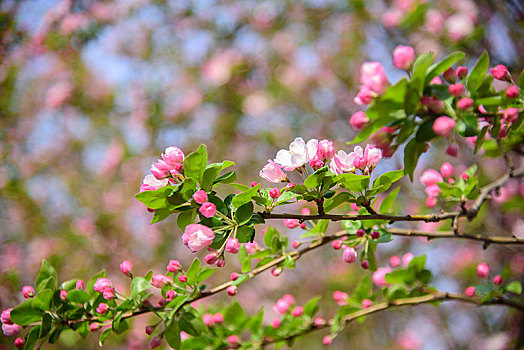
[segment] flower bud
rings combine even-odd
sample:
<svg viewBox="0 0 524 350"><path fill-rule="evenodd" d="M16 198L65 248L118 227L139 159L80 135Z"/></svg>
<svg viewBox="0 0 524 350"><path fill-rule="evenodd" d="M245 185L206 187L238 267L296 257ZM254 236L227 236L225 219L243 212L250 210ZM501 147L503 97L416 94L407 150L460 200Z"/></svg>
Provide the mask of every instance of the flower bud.
<svg viewBox="0 0 524 350"><path fill-rule="evenodd" d="M216 266L220 268L225 266L225 260L221 258L219 258L215 263Z"/></svg>
<svg viewBox="0 0 524 350"><path fill-rule="evenodd" d="M346 246L343 251L343 260L348 263L352 263L356 261L357 255L357 254L354 248L347 246Z"/></svg>
<svg viewBox="0 0 524 350"><path fill-rule="evenodd" d="M131 275L132 267L132 265L130 261L128 260L124 260L120 265L120 269L123 274L129 276Z"/></svg>
<svg viewBox="0 0 524 350"><path fill-rule="evenodd" d="M283 222L285 226L291 229L295 228L299 226L299 220L297 219L284 219Z"/></svg>
<svg viewBox="0 0 524 350"><path fill-rule="evenodd" d="M458 66L455 73L458 79L462 80L463 79L467 76L468 72L468 68L464 66Z"/></svg>
<svg viewBox="0 0 524 350"><path fill-rule="evenodd" d="M100 325L101 324L97 323L94 322L89 325L89 328L92 333L93 332L98 331L96 330L100 329Z"/></svg>
<svg viewBox="0 0 524 350"><path fill-rule="evenodd" d="M107 313L109 309L109 306L105 303L100 303L96 309L97 313L103 315Z"/></svg>
<svg viewBox="0 0 524 350"><path fill-rule="evenodd" d="M177 293L173 290L168 290L166 293L166 299L169 301L171 301L176 297Z"/></svg>
<svg viewBox="0 0 524 350"><path fill-rule="evenodd" d="M14 344L15 348L23 348L25 344L25 342L24 338L18 337L17 339L16 337Z"/></svg>
<svg viewBox="0 0 524 350"><path fill-rule="evenodd" d="M365 233L365 230L361 228L356 231L356 236L359 237L363 237Z"/></svg>
<svg viewBox="0 0 524 350"><path fill-rule="evenodd" d="M171 278L171 277L161 274L154 274L152 277L151 282L150 280L151 285L157 288L161 288L168 285L172 284L173 282Z"/></svg>
<svg viewBox="0 0 524 350"><path fill-rule="evenodd" d="M415 53L413 47L398 45L393 52L393 62L395 66L400 69L407 70L410 68L414 61L415 57Z"/></svg>
<svg viewBox="0 0 524 350"><path fill-rule="evenodd" d="M163 154L162 153L162 158L166 164L170 165L171 166L175 166L180 163L183 163L184 159L184 154L180 148L173 146L166 148Z"/></svg>
<svg viewBox="0 0 524 350"><path fill-rule="evenodd" d="M299 226L301 229L306 229L306 224L304 223L300 223Z"/></svg>
<svg viewBox="0 0 524 350"><path fill-rule="evenodd" d="M513 85L506 90L506 96L511 99L516 98L519 96L519 89L517 86Z"/></svg>
<svg viewBox="0 0 524 350"><path fill-rule="evenodd" d="M326 346L331 344L332 343L332 339L331 336L327 335L325 336L324 336L322 341L325 346L326 344Z"/></svg>
<svg viewBox="0 0 524 350"><path fill-rule="evenodd" d="M507 67L503 65L498 65L493 68L490 69L490 71L494 78L498 80L508 80L509 76L509 72Z"/></svg>
<svg viewBox="0 0 524 350"><path fill-rule="evenodd" d="M361 263L361 267L364 269L368 269L369 267L369 262L367 260L363 260Z"/></svg>
<svg viewBox="0 0 524 350"><path fill-rule="evenodd" d="M178 279L180 282L185 283L187 282L187 276L184 274L183 274L179 276Z"/></svg>
<svg viewBox="0 0 524 350"><path fill-rule="evenodd" d="M322 140L318 142L317 148L316 157L322 160L327 161L331 160L334 157L335 153L335 148L333 142L329 140Z"/></svg>
<svg viewBox="0 0 524 350"><path fill-rule="evenodd" d="M212 327L214 324L214 320L213 315L209 314L204 314L203 316L203 320L204 324L208 327Z"/></svg>
<svg viewBox="0 0 524 350"><path fill-rule="evenodd" d="M466 288L465 293L468 297L472 297L474 296L476 291L475 288L476 287L471 286Z"/></svg>
<svg viewBox="0 0 524 350"><path fill-rule="evenodd" d="M236 335L231 335L227 337L227 342L231 344L238 344L239 340L238 336Z"/></svg>
<svg viewBox="0 0 524 350"><path fill-rule="evenodd" d="M337 250L341 249L342 245L342 241L340 240L335 240L331 242L331 246L336 250Z"/></svg>
<svg viewBox="0 0 524 350"><path fill-rule="evenodd" d="M371 234L371 238L374 239L378 239L380 236L380 232L378 231L372 231Z"/></svg>
<svg viewBox="0 0 524 350"><path fill-rule="evenodd" d="M466 97L462 97L457 103L457 108L464 110L468 109L474 106L474 101L470 98Z"/></svg>
<svg viewBox="0 0 524 350"><path fill-rule="evenodd" d="M237 280L239 276L238 273L234 272L232 272L230 276L231 280L233 281Z"/></svg>
<svg viewBox="0 0 524 350"><path fill-rule="evenodd" d="M281 194L280 189L275 187L276 188L272 188L269 192L270 197L274 199L279 198Z"/></svg>
<svg viewBox="0 0 524 350"><path fill-rule="evenodd" d="M518 118L518 109L514 107L510 108L507 108L503 113L503 117L504 121L511 123L514 123Z"/></svg>
<svg viewBox="0 0 524 350"><path fill-rule="evenodd" d="M382 287L390 285L387 283L385 278L386 274L390 273L392 270L388 267L380 267L374 272L372 276L372 280L377 286Z"/></svg>
<svg viewBox="0 0 524 350"><path fill-rule="evenodd" d="M443 179L440 173L435 170L431 169L426 169L428 170L425 170L420 178L420 181L426 186L430 186L435 184L439 182L443 182Z"/></svg>
<svg viewBox="0 0 524 350"><path fill-rule="evenodd" d="M440 169L440 172L444 178L447 178L452 176L454 172L454 167L449 163L447 162L443 164Z"/></svg>
<svg viewBox="0 0 524 350"><path fill-rule="evenodd" d="M271 270L271 274L275 277L279 276L282 272L283 271L281 267L275 267L275 268Z"/></svg>
<svg viewBox="0 0 524 350"><path fill-rule="evenodd" d="M493 280L493 282L497 285L503 284L502 283L503 281L501 276L500 275L496 275Z"/></svg>
<svg viewBox="0 0 524 350"><path fill-rule="evenodd" d="M455 76L453 68L450 67L450 68L446 70L443 74L444 79L450 83L454 83L455 81Z"/></svg>
<svg viewBox="0 0 524 350"><path fill-rule="evenodd" d="M215 253L212 253L205 255L204 259L206 262L206 263L211 265L215 263L217 261L217 257Z"/></svg>
<svg viewBox="0 0 524 350"><path fill-rule="evenodd" d="M451 156L456 157L458 153L458 145L456 144L452 144L448 146L446 150L446 154L450 155Z"/></svg>
<svg viewBox="0 0 524 350"><path fill-rule="evenodd" d="M255 181L254 181L252 182L251 183L251 187L254 187L258 185L259 183Z"/></svg>
<svg viewBox="0 0 524 350"><path fill-rule="evenodd" d="M413 260L414 256L414 254L410 252L403 255L402 260L404 266L408 266L411 261Z"/></svg>
<svg viewBox="0 0 524 350"><path fill-rule="evenodd" d="M324 162L322 160L318 158L315 158L309 161L309 165L315 170L319 169L324 166Z"/></svg>
<svg viewBox="0 0 524 350"><path fill-rule="evenodd" d="M158 335L154 335L156 336L153 336L150 342L150 348L153 349L161 346L162 344L163 339L162 336Z"/></svg>
<svg viewBox="0 0 524 350"><path fill-rule="evenodd" d="M147 335L151 335L154 332L155 328L154 326L149 325L145 327L145 332Z"/></svg>
<svg viewBox="0 0 524 350"><path fill-rule="evenodd" d="M201 205L208 201L208 196L206 192L202 190L198 190L193 194L193 198L196 203Z"/></svg>
<svg viewBox="0 0 524 350"><path fill-rule="evenodd" d="M31 286L24 286L22 289L22 295L27 299L33 297L35 295L35 291L33 287Z"/></svg>
<svg viewBox="0 0 524 350"><path fill-rule="evenodd" d="M365 299L362 301L362 305L364 309L366 309L370 307L373 303L370 299Z"/></svg>
<svg viewBox="0 0 524 350"><path fill-rule="evenodd" d="M167 267L167 271L170 272L176 273L177 272L181 269L181 265L179 261L175 260L169 260Z"/></svg>
<svg viewBox="0 0 524 350"><path fill-rule="evenodd" d="M272 327L275 329L279 328L279 327L281 324L281 320L278 318L274 318L272 321Z"/></svg>
<svg viewBox="0 0 524 350"><path fill-rule="evenodd" d="M457 83L449 86L448 89L450 94L457 97L462 95L464 92L465 88L463 84L461 83Z"/></svg>
<svg viewBox="0 0 524 350"><path fill-rule="evenodd" d="M224 249L228 252L233 254L237 254L238 253L240 248L240 244L237 238L229 238L226 243L226 248Z"/></svg>
<svg viewBox="0 0 524 350"><path fill-rule="evenodd" d="M291 302L290 304L288 301L281 299L279 299L273 307L274 310L279 314L283 314L287 312L289 310Z"/></svg>
<svg viewBox="0 0 524 350"><path fill-rule="evenodd" d="M490 273L490 268L488 264L484 263L480 263L477 267L477 276L481 278L488 278Z"/></svg>
<svg viewBox="0 0 524 350"><path fill-rule="evenodd" d="M442 116L435 119L432 128L435 133L435 134L446 137L449 137L454 128L456 124L456 122L452 119L446 116Z"/></svg>
<svg viewBox="0 0 524 350"><path fill-rule="evenodd" d="M59 298L63 301L67 301L67 291L65 290L60 290L59 294Z"/></svg>
<svg viewBox="0 0 524 350"><path fill-rule="evenodd" d="M401 264L401 260L399 256L395 255L394 255L390 257L389 264L393 267L397 267Z"/></svg>
<svg viewBox="0 0 524 350"><path fill-rule="evenodd" d="M150 170L153 175L157 180L161 180L166 178L170 176L170 166L165 163L164 161L160 160L156 161L158 162L152 164Z"/></svg>
<svg viewBox="0 0 524 350"><path fill-rule="evenodd" d="M349 121L350 125L356 130L360 130L364 128L369 121L369 119L363 111L358 111L352 115Z"/></svg>
<svg viewBox="0 0 524 350"><path fill-rule="evenodd" d="M216 212L216 205L210 202L206 202L200 207L199 211L204 217L209 218L214 216Z"/></svg>
<svg viewBox="0 0 524 350"><path fill-rule="evenodd" d="M215 313L213 316L213 319L215 323L221 323L225 320L224 319L223 315L219 313Z"/></svg>
<svg viewBox="0 0 524 350"><path fill-rule="evenodd" d="M298 317L302 316L304 310L302 306L298 306L294 308L291 313L293 317Z"/></svg>
<svg viewBox="0 0 524 350"><path fill-rule="evenodd" d="M77 280L75 286L76 289L79 290L83 290L84 288L84 281L82 280Z"/></svg>
<svg viewBox="0 0 524 350"><path fill-rule="evenodd" d="M292 246L295 250L296 249L300 246L301 243L298 241L293 241Z"/></svg>
<svg viewBox="0 0 524 350"><path fill-rule="evenodd" d="M320 327L325 325L326 324L326 320L324 318L320 317L316 317L313 322L313 323L315 327Z"/></svg>
<svg viewBox="0 0 524 350"><path fill-rule="evenodd" d="M229 296L233 296L236 295L237 291L237 286L231 285L226 288L226 291Z"/></svg>

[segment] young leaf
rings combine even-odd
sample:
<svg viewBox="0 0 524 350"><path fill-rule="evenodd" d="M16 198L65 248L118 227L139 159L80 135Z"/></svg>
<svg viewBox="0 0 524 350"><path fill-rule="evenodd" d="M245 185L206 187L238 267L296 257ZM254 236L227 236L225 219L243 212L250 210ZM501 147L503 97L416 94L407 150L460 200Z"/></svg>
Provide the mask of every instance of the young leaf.
<svg viewBox="0 0 524 350"><path fill-rule="evenodd" d="M384 214L391 213L393 205L395 204L398 194L400 190L400 187L397 187L397 188L391 191L383 200L380 206L379 212Z"/></svg>
<svg viewBox="0 0 524 350"><path fill-rule="evenodd" d="M207 166L207 147L203 144L194 152L189 154L184 160L184 176L195 179L198 183L202 182L202 178L205 170Z"/></svg>
<svg viewBox="0 0 524 350"><path fill-rule="evenodd" d="M238 224L239 225L243 225L250 221L251 217L253 216L253 212L254 208L253 204L251 201L239 207L236 211L234 216L235 220Z"/></svg>
<svg viewBox="0 0 524 350"><path fill-rule="evenodd" d="M512 281L505 287L505 291L508 292L510 292L518 295L522 294L522 284L518 281Z"/></svg>
<svg viewBox="0 0 524 350"><path fill-rule="evenodd" d="M256 195L259 188L260 188L260 184L257 185L233 197L232 201L232 205L236 208L238 208L252 200L252 197Z"/></svg>
<svg viewBox="0 0 524 350"><path fill-rule="evenodd" d="M145 278L141 277L134 277L131 283L131 298L133 298L137 297L140 293L149 289L150 285L150 284Z"/></svg>
<svg viewBox="0 0 524 350"><path fill-rule="evenodd" d="M42 311L33 309L32 305L33 299L26 299L26 300L11 310L10 316L12 321L17 324L23 326L29 325L34 322L37 322L41 320L44 313Z"/></svg>
<svg viewBox="0 0 524 350"><path fill-rule="evenodd" d="M191 285L195 284L196 282L200 267L200 262L198 258L195 258L192 263L186 274L187 278L187 283Z"/></svg>
<svg viewBox="0 0 524 350"><path fill-rule="evenodd" d="M485 50L482 55L472 70L468 77L467 82L467 88L473 98L474 96L475 98L477 90L480 86L484 78L489 67L490 62L488 54Z"/></svg>
<svg viewBox="0 0 524 350"><path fill-rule="evenodd" d="M458 62L464 59L465 53L457 51L452 53L442 60L436 63L429 67L427 76L426 77L424 85L428 85L431 80L435 77L443 73L453 65Z"/></svg>

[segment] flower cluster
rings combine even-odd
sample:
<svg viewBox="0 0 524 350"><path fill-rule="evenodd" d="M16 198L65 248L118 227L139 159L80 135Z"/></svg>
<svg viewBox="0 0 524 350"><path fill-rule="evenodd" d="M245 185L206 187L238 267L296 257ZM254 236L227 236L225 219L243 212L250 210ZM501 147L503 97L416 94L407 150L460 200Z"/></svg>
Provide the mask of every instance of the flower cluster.
<svg viewBox="0 0 524 350"><path fill-rule="evenodd" d="M157 162L153 163L150 168L151 174L146 176L143 181L143 183L140 187L140 192L147 191L153 191L170 184L168 183L175 184L181 182L183 167L183 163L185 156L182 150L177 147L172 146L165 149L164 153L161 155L162 160L158 159Z"/></svg>

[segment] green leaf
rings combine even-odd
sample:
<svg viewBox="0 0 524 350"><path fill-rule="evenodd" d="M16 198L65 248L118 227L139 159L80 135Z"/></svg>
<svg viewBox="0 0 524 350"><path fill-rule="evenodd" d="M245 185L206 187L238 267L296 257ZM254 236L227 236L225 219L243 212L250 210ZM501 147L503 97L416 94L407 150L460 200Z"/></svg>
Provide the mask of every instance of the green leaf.
<svg viewBox="0 0 524 350"><path fill-rule="evenodd" d="M309 300L304 306L304 315L305 315L311 318L318 312L320 308L318 305L318 303L321 297L317 296Z"/></svg>
<svg viewBox="0 0 524 350"><path fill-rule="evenodd" d="M279 232L274 228L272 226L268 226L266 232L264 236L264 243L267 248L271 248L273 240L273 237L276 237L277 241L279 240L280 236Z"/></svg>
<svg viewBox="0 0 524 350"><path fill-rule="evenodd" d="M524 70L523 70L520 75L519 78L519 84L520 90L524 90Z"/></svg>
<svg viewBox="0 0 524 350"><path fill-rule="evenodd" d="M429 67L427 76L426 77L424 85L428 85L431 80L435 77L443 73L452 66L456 63L464 59L465 53L457 51L452 53L442 60L436 63Z"/></svg>
<svg viewBox="0 0 524 350"><path fill-rule="evenodd" d="M467 80L467 88L473 98L476 96L476 93L482 82L484 78L489 67L490 62L488 54L485 50L482 55L470 73Z"/></svg>
<svg viewBox="0 0 524 350"><path fill-rule="evenodd" d="M49 289L44 289L37 293L37 295L33 298L32 307L34 310L38 310L42 312L43 312L47 311L51 309L51 303L53 296L53 291Z"/></svg>
<svg viewBox="0 0 524 350"><path fill-rule="evenodd" d="M419 56L414 63L412 77L411 82L411 86L416 89L421 93L425 85L426 78L427 76L427 72L434 59L434 52L428 52L430 53L423 54Z"/></svg>
<svg viewBox="0 0 524 350"><path fill-rule="evenodd" d="M435 132L433 130L433 124L435 119L433 118L427 118L419 127L416 134L415 139L416 137L417 142L421 143L429 140L436 136Z"/></svg>
<svg viewBox="0 0 524 350"><path fill-rule="evenodd" d="M342 223L342 228L349 234L356 234L356 232L361 226L361 222L357 220L343 220Z"/></svg>
<svg viewBox="0 0 524 350"><path fill-rule="evenodd" d="M520 282L516 281L511 281L505 288L505 292L510 292L518 295L522 294L522 285Z"/></svg>
<svg viewBox="0 0 524 350"><path fill-rule="evenodd" d="M193 336L198 337L200 334L199 327L193 314L189 313L190 312L184 312L179 320L179 324L180 330L181 330Z"/></svg>
<svg viewBox="0 0 524 350"><path fill-rule="evenodd" d="M43 338L44 337L51 331L52 325L52 321L53 319L49 313L45 313L42 318L41 326L39 334L39 338ZM87 322L83 322L86 324L87 324Z"/></svg>
<svg viewBox="0 0 524 350"><path fill-rule="evenodd" d="M183 231L185 230L186 226L187 226L193 223L196 217L197 213L196 209L192 210L185 211L179 214L177 218L177 224L179 228Z"/></svg>
<svg viewBox="0 0 524 350"><path fill-rule="evenodd" d="M304 181L304 185L309 188L316 189L322 184L322 181L324 177L328 175L328 167L326 166L319 169L312 174Z"/></svg>
<svg viewBox="0 0 524 350"><path fill-rule="evenodd" d="M203 144L194 152L189 154L184 160L184 175L194 179L201 184L203 176L205 170L207 166L207 147Z"/></svg>
<svg viewBox="0 0 524 350"><path fill-rule="evenodd" d="M26 299L26 300L11 310L10 316L12 321L17 324L22 326L26 326L32 323L41 321L42 317L44 313L42 311L33 309L32 305L33 299Z"/></svg>
<svg viewBox="0 0 524 350"><path fill-rule="evenodd" d="M237 230L236 238L239 240L239 243L243 243L252 242L254 238L254 235L255 231L252 225L243 225L245 226L240 226Z"/></svg>
<svg viewBox="0 0 524 350"><path fill-rule="evenodd" d="M324 202L324 209L326 213L328 213L332 210L341 205L345 203L349 203L352 198L353 202L355 198L355 196L350 193L346 192L341 192L329 199Z"/></svg>
<svg viewBox="0 0 524 350"><path fill-rule="evenodd" d="M426 147L425 143L418 143L414 137L406 146L404 152L404 173L409 175L412 182L413 180L413 175L420 156L424 151Z"/></svg>
<svg viewBox="0 0 524 350"><path fill-rule="evenodd" d="M374 180L373 184L373 188L377 188L381 186L380 192L383 192L390 188L392 184L398 181L405 175L403 170L395 170L397 171L392 171L384 173Z"/></svg>
<svg viewBox="0 0 524 350"><path fill-rule="evenodd" d="M70 290L67 295L67 299L71 302L76 303L83 304L89 301L90 297L88 293L82 290Z"/></svg>
<svg viewBox="0 0 524 350"><path fill-rule="evenodd" d="M286 191L279 197L276 204L279 205L283 204L300 196L299 195L299 194L289 191Z"/></svg>
<svg viewBox="0 0 524 350"><path fill-rule="evenodd" d="M235 172L233 171L231 171L227 173L218 177L214 182L214 184L221 183L225 184L229 184L237 180L237 176Z"/></svg>
<svg viewBox="0 0 524 350"><path fill-rule="evenodd" d="M294 269L296 266L296 264L295 260L291 255L287 254L284 262L281 266L287 269Z"/></svg>
<svg viewBox="0 0 524 350"><path fill-rule="evenodd" d="M112 328L106 328L101 334L99 340L99 346L102 347L104 343L111 333L112 332Z"/></svg>
<svg viewBox="0 0 524 350"><path fill-rule="evenodd" d="M227 308L224 314L224 319L226 324L233 326L238 327L244 322L245 318L245 312L238 302L235 301Z"/></svg>
<svg viewBox="0 0 524 350"><path fill-rule="evenodd" d="M131 283L131 298L133 298L137 297L140 293L149 289L150 288L150 284L145 278L141 277L134 277Z"/></svg>
<svg viewBox="0 0 524 350"><path fill-rule="evenodd" d="M469 137L477 135L478 131L478 118L474 115L463 115L461 120L457 123L457 130L460 135L464 137Z"/></svg>
<svg viewBox="0 0 524 350"><path fill-rule="evenodd" d="M253 212L254 208L253 202L249 202L239 207L236 211L234 217L238 225L243 225L250 221L251 217L253 216Z"/></svg>
<svg viewBox="0 0 524 350"><path fill-rule="evenodd" d="M337 175L334 179L335 183L339 183L343 185L347 190L354 192L361 192L368 188L370 176L364 175L360 175L348 173Z"/></svg>
<svg viewBox="0 0 524 350"><path fill-rule="evenodd" d="M173 318L168 321L166 325L165 336L166 341L169 346L174 349L180 349L181 345L180 332L179 323Z"/></svg>
<svg viewBox="0 0 524 350"><path fill-rule="evenodd" d="M34 327L33 327L29 333L26 339L26 344L25 342L24 350L34 349L36 345L39 338L41 327L42 326L38 325Z"/></svg>
<svg viewBox="0 0 524 350"><path fill-rule="evenodd" d="M200 270L199 275L198 273L197 283L200 283L209 278L216 270L216 268L202 267Z"/></svg>
<svg viewBox="0 0 524 350"><path fill-rule="evenodd" d="M173 300L167 304L165 308L167 309L171 309L168 316L170 318L172 318L176 313L185 303L189 298L189 295L180 295L176 297Z"/></svg>
<svg viewBox="0 0 524 350"><path fill-rule="evenodd" d="M406 113L407 116L414 114L420 104L420 95L418 90L412 87L411 87L407 89L406 97L404 103L404 109Z"/></svg>
<svg viewBox="0 0 524 350"><path fill-rule="evenodd" d="M159 209L155 210L152 220L150 224L154 224L163 220L167 218L172 212L172 210L167 208L162 208L164 209Z"/></svg>
<svg viewBox="0 0 524 350"><path fill-rule="evenodd" d="M405 280L408 273L409 272L405 269L398 269L386 274L385 277L386 281L391 284L403 283Z"/></svg>
<svg viewBox="0 0 524 350"><path fill-rule="evenodd" d="M36 289L36 293L43 289L50 288L54 291L57 287L57 274L55 269L44 259L42 262L41 269L36 279L35 283ZM53 282L54 279L54 284Z"/></svg>
<svg viewBox="0 0 524 350"><path fill-rule="evenodd" d="M195 284L197 280L198 275L200 268L200 262L198 258L195 258L193 261L186 274L187 278L187 283L191 285Z"/></svg>
<svg viewBox="0 0 524 350"><path fill-rule="evenodd" d="M176 186L168 186L160 188L154 191L144 191L139 193L135 195L135 198L142 202L145 206L151 209L163 209L168 208L172 206L166 199L173 194L176 190L179 185Z"/></svg>
<svg viewBox="0 0 524 350"><path fill-rule="evenodd" d="M418 273L424 270L426 262L426 256L424 255L420 256L419 256L412 259L408 266L408 270L412 270Z"/></svg>
<svg viewBox="0 0 524 350"><path fill-rule="evenodd" d="M230 161L225 161L221 163L215 163L207 165L207 166L202 177L201 185L201 189L205 190L207 192L211 190L214 183L221 171L231 166L235 165L235 163ZM223 178L219 180L224 180Z"/></svg>
<svg viewBox="0 0 524 350"><path fill-rule="evenodd" d="M394 205L396 201L400 188L401 187L397 187L388 194L383 200L381 204L379 209L380 213L384 214L391 213Z"/></svg>
<svg viewBox="0 0 524 350"><path fill-rule="evenodd" d="M241 193L236 195L232 200L232 205L236 208L238 208L252 200L252 197L256 195L259 188L260 188L260 184L257 185Z"/></svg>
<svg viewBox="0 0 524 350"><path fill-rule="evenodd" d="M473 154L476 154L480 148L481 148L484 141L485 136L490 126L488 125L487 125L483 127L478 136L476 141L474 149Z"/></svg>

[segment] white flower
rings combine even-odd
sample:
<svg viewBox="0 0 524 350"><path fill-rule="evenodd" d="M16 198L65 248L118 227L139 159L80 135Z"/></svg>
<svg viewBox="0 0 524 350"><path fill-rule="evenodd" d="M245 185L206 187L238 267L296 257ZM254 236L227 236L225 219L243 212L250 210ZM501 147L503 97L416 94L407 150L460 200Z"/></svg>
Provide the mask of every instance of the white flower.
<svg viewBox="0 0 524 350"><path fill-rule="evenodd" d="M354 160L357 155L353 152L347 153L341 150L337 152L337 153L331 161L330 166L330 171L336 174L341 174L344 172L350 172L355 171Z"/></svg>
<svg viewBox="0 0 524 350"><path fill-rule="evenodd" d="M317 150L318 140L314 139L309 140L306 145L304 140L300 137L298 137L291 143L288 150L283 149L277 152L275 162L284 167L284 170L291 171L307 163L315 157Z"/></svg>

